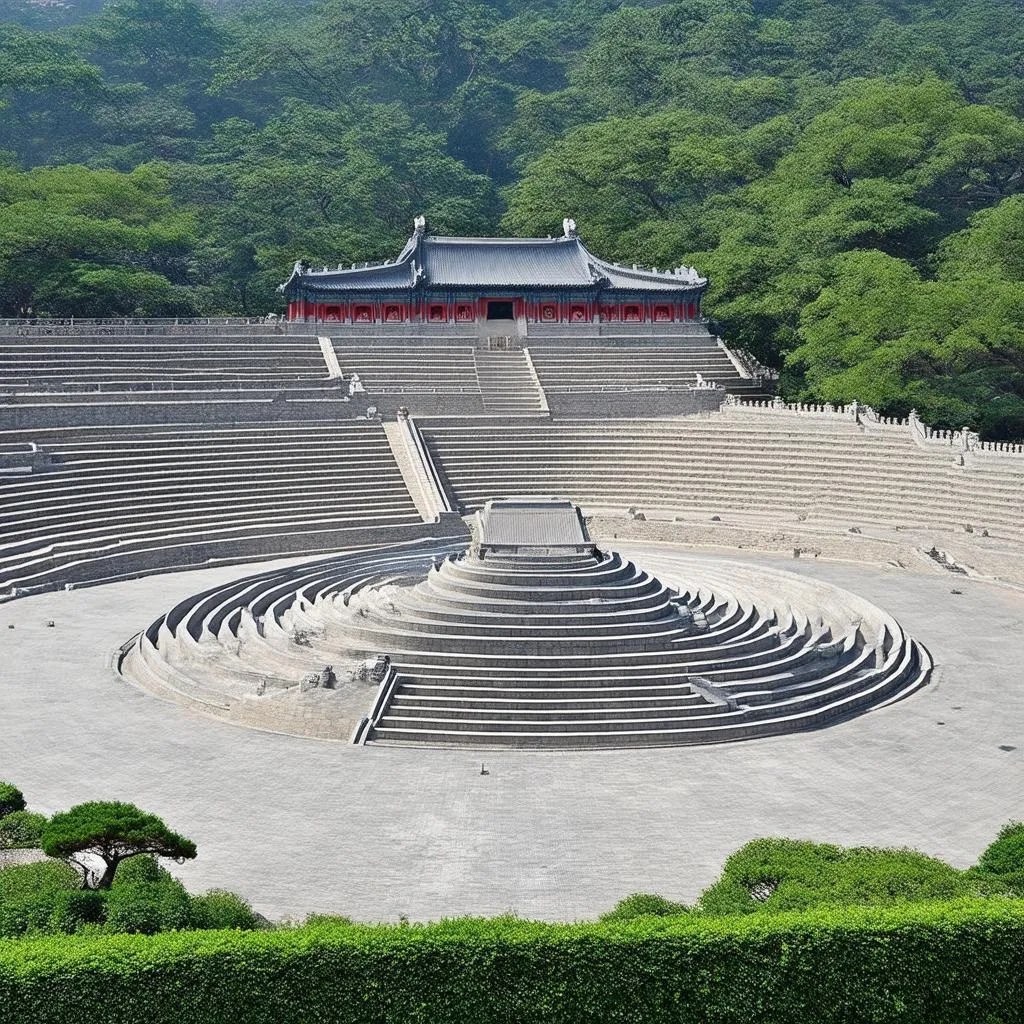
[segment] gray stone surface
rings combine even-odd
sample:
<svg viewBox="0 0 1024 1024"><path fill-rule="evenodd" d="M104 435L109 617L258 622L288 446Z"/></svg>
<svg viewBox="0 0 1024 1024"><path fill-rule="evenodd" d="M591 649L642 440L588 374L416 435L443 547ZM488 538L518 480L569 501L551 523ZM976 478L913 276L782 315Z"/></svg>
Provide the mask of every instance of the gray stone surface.
<svg viewBox="0 0 1024 1024"><path fill-rule="evenodd" d="M93 797L129 799L155 811L199 843L199 859L174 869L192 888L233 887L271 917L333 911L368 920L503 912L553 920L592 917L632 891L645 890L688 901L716 877L727 854L754 836L780 834L851 844L909 845L964 867L973 861L1005 820L1024 815L1024 592L936 572L923 573L759 555L749 560L823 578L881 605L930 648L938 666L930 686L910 699L824 731L722 746L587 752L486 752L355 746L240 729L160 701L117 680L110 667L112 651L176 600L253 568L221 568L30 597L0 607L0 775L21 785L33 808L47 813Z"/></svg>

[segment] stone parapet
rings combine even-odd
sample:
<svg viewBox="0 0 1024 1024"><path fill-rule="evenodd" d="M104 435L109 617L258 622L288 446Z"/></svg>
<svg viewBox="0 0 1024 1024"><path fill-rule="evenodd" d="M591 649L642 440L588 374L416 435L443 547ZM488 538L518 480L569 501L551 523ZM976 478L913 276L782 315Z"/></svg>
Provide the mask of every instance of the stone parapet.
<svg viewBox="0 0 1024 1024"><path fill-rule="evenodd" d="M967 429L957 430L934 429L923 423L914 409L906 418L880 416L872 407L855 402L848 404L816 403L787 403L780 399L754 399L736 395L727 395L723 404L723 411L731 415L748 413L761 414L777 414L784 416L805 418L814 417L851 422L866 428L891 428L905 431L913 439L933 446L951 448L960 451L1019 455L1024 454L1024 444L982 441L976 433Z"/></svg>

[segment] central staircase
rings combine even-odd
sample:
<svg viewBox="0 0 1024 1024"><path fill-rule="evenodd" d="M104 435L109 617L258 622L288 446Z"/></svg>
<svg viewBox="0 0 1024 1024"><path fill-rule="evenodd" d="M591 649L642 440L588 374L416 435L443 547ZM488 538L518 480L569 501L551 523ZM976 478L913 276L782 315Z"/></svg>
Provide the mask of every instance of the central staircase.
<svg viewBox="0 0 1024 1024"><path fill-rule="evenodd" d="M476 370L480 392L485 410L489 415L515 416L526 415L542 415L545 411L540 390L523 350L519 349L506 351L476 351Z"/></svg>

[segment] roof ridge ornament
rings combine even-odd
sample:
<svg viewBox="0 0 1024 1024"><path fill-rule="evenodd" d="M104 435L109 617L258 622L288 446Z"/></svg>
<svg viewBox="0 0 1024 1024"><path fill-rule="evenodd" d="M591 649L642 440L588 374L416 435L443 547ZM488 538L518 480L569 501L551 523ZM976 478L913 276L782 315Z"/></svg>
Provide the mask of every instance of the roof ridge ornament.
<svg viewBox="0 0 1024 1024"><path fill-rule="evenodd" d="M573 238L578 237L576 223L574 219L567 217L563 219L563 235L567 238Z"/></svg>
<svg viewBox="0 0 1024 1024"><path fill-rule="evenodd" d="M421 235L425 233L426 227L426 220L424 215L416 215L414 219L414 235Z"/></svg>

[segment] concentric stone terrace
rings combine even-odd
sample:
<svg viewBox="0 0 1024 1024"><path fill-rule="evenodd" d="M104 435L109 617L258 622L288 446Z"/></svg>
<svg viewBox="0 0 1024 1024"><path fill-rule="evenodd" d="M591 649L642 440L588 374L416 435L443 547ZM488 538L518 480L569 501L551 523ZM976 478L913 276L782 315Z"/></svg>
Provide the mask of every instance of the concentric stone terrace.
<svg viewBox="0 0 1024 1024"><path fill-rule="evenodd" d="M597 548L586 535L577 509L567 503L491 503L481 516L476 544L467 552L436 542L364 552L249 578L198 596L180 605L137 638L122 660L122 672L146 686L246 724L366 742L569 747L607 745L701 743L735 740L819 727L897 700L924 684L931 667L929 656L889 615L848 592L788 573L648 548L630 558Z"/></svg>

